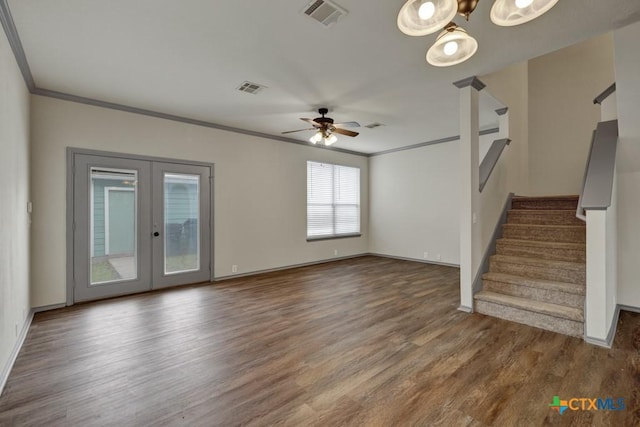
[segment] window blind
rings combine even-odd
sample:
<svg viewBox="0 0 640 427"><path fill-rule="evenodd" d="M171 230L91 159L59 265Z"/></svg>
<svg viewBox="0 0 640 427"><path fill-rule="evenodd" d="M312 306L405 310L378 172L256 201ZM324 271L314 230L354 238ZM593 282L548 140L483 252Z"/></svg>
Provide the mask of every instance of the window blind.
<svg viewBox="0 0 640 427"><path fill-rule="evenodd" d="M358 168L308 161L307 166L307 239L356 235L360 233L360 169Z"/></svg>

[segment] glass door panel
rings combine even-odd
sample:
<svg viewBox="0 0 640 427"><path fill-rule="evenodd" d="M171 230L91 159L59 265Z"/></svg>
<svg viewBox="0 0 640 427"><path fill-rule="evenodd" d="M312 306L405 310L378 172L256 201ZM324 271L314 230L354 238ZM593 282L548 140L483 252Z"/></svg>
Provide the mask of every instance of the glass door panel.
<svg viewBox="0 0 640 427"><path fill-rule="evenodd" d="M90 246L91 254L89 266L90 270L90 286L102 285L118 281L133 280L138 277L137 267L137 248L136 244L137 216L136 212L137 198L137 170L112 169L91 167L90 172Z"/></svg>
<svg viewBox="0 0 640 427"><path fill-rule="evenodd" d="M74 154L73 196L74 226L73 279L73 300L78 302L151 290L151 228L149 219L151 215L151 163L146 161L81 154Z"/></svg>
<svg viewBox="0 0 640 427"><path fill-rule="evenodd" d="M164 189L164 263L164 275L198 271L200 266L200 175L169 173L164 173L163 179Z"/></svg>
<svg viewBox="0 0 640 427"><path fill-rule="evenodd" d="M154 185L153 204L153 278L154 288L174 286L182 284L203 282L211 279L210 263L211 255L210 192L211 167L158 162L153 162L152 171Z"/></svg>

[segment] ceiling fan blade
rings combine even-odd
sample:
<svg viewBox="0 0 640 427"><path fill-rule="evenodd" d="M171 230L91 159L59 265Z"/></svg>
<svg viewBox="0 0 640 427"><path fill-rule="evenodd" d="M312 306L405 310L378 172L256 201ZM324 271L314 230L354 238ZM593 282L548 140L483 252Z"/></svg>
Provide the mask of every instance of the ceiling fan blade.
<svg viewBox="0 0 640 427"><path fill-rule="evenodd" d="M335 128L334 130L333 128L333 132L336 133L352 137L359 135L359 133L357 132L352 131L344 129L339 128Z"/></svg>
<svg viewBox="0 0 640 427"><path fill-rule="evenodd" d="M360 125L358 122L352 121L350 122L334 123L334 126L339 127L360 127Z"/></svg>
<svg viewBox="0 0 640 427"><path fill-rule="evenodd" d="M300 118L300 120L307 122L315 127L321 127L321 124L317 122L312 119L306 118Z"/></svg>
<svg viewBox="0 0 640 427"><path fill-rule="evenodd" d="M302 129L290 131L282 132L282 134L288 134L298 132L312 130L316 130L316 128L309 128L305 129Z"/></svg>

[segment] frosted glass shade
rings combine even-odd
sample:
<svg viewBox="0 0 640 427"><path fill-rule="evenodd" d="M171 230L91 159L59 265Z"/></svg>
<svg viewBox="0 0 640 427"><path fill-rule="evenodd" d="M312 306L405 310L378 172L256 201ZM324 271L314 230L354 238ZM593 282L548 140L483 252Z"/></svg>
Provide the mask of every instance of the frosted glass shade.
<svg viewBox="0 0 640 427"><path fill-rule="evenodd" d="M535 0L531 1L517 0L496 0L492 7L490 16L493 23L500 26L514 26L523 24L539 17L551 9L559 0Z"/></svg>
<svg viewBox="0 0 640 427"><path fill-rule="evenodd" d="M397 24L399 29L405 34L412 36L422 36L434 33L445 27L455 16L458 11L458 4L457 0L408 0L402 7L398 15Z"/></svg>
<svg viewBox="0 0 640 427"><path fill-rule="evenodd" d="M434 66L443 67L455 65L464 62L475 54L478 48L478 42L463 29L453 24L440 34L432 47L428 51L426 57L428 63Z"/></svg>

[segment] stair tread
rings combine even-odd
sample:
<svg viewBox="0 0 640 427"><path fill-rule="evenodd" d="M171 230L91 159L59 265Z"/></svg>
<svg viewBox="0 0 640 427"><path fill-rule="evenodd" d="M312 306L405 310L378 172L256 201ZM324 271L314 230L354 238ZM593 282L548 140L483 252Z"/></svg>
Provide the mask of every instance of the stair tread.
<svg viewBox="0 0 640 427"><path fill-rule="evenodd" d="M578 201L579 197L578 195L562 195L558 196L514 196L511 200L518 201L530 201L559 200L573 200Z"/></svg>
<svg viewBox="0 0 640 427"><path fill-rule="evenodd" d="M476 294L474 298L478 300L484 301L507 306L523 310L547 315L559 318L566 319L578 322L584 322L583 310L574 307L570 307L549 303L542 302L524 298L487 291L481 291Z"/></svg>
<svg viewBox="0 0 640 427"><path fill-rule="evenodd" d="M512 244L521 246L538 247L550 248L569 249L586 249L586 243L568 242L540 241L534 240L527 240L506 238L496 239L496 243Z"/></svg>
<svg viewBox="0 0 640 427"><path fill-rule="evenodd" d="M564 229L584 229L587 227L584 225L567 225L545 224L523 224L511 223L503 224L503 227L514 228L541 228Z"/></svg>
<svg viewBox="0 0 640 427"><path fill-rule="evenodd" d="M585 263L577 262L553 260L549 260L537 258L521 257L505 255L493 255L490 259L501 262L506 262L518 264L553 267L557 267L578 270L583 270L585 267Z"/></svg>
<svg viewBox="0 0 640 427"><path fill-rule="evenodd" d="M518 214L534 214L532 215L539 214L575 214L576 209L559 209L556 208L552 209L511 209L507 212Z"/></svg>
<svg viewBox="0 0 640 427"><path fill-rule="evenodd" d="M490 272L483 274L482 279L497 282L506 283L544 289L555 290L567 293L579 295L586 295L586 290L585 286L566 282L545 280L514 275L503 273Z"/></svg>

